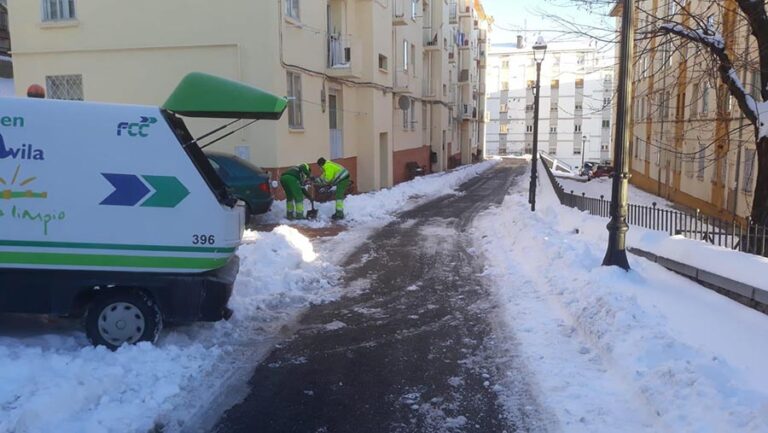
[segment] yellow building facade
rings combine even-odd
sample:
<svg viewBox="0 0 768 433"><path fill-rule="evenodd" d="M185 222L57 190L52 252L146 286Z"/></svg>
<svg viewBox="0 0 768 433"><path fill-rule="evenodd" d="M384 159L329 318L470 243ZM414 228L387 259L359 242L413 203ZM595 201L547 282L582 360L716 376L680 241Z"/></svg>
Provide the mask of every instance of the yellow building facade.
<svg viewBox="0 0 768 433"><path fill-rule="evenodd" d="M704 46L657 32L660 24L675 22L700 31L703 24L722 35L739 77L747 90L759 98L759 66L756 42L750 37L747 23L739 14L735 0L719 2L662 0L638 0L635 27L638 33L635 44L632 137L630 145L631 182L643 189L691 209L698 209L707 214L723 218L745 217L750 214L757 171L754 131L721 81L716 64ZM613 11L619 22L622 12L620 4Z"/></svg>
<svg viewBox="0 0 768 433"><path fill-rule="evenodd" d="M358 192L388 187L408 178L408 161L438 171L449 167L449 158L455 153L461 156L454 164L472 162L482 151L482 135L469 136L462 131L480 129L480 115L463 121L460 111L465 109L458 95L458 66L452 66L450 52L457 56L464 39L472 41L472 64L479 68L481 54L486 53L479 38L487 32L487 21L477 0L336 0L222 1L180 0L120 2L116 1L44 0L9 4L16 93L22 96L30 83L44 84L49 98L161 105L184 75L195 70L238 80L289 98L289 108L279 122L262 121L215 145L276 173L289 166L323 157L339 161L351 170ZM198 136L220 125L221 121L188 119L192 133ZM468 109L480 113L483 100L476 96ZM473 88L480 92L480 74L475 71ZM472 20L459 20L459 10Z"/></svg>

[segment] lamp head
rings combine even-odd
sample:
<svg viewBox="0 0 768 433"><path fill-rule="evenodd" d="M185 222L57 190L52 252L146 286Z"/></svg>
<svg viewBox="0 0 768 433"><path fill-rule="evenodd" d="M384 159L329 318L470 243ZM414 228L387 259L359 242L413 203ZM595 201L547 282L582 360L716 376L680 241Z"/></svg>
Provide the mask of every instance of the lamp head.
<svg viewBox="0 0 768 433"><path fill-rule="evenodd" d="M535 61L539 63L543 61L547 50L547 45L542 35L540 35L537 39L535 43L532 48Z"/></svg>

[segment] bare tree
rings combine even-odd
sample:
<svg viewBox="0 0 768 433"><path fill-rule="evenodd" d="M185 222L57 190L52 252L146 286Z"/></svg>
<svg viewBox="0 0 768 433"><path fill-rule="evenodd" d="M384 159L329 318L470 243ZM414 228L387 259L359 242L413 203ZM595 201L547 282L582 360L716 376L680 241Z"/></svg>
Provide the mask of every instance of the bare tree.
<svg viewBox="0 0 768 433"><path fill-rule="evenodd" d="M757 173L750 215L753 221L764 226L768 224L768 14L765 0L636 0L637 17L635 67L635 76L648 68L647 62L662 51L663 60L650 65L658 81L670 84L676 83L678 70L667 65L672 56L676 55L688 64L691 81L701 84L701 89L715 89L719 113L731 111L723 107L728 95L735 101L746 122L752 129L757 158ZM727 125L730 131L711 131L705 134L716 139L708 143L700 143L696 151L688 151L671 146L663 140L636 136L650 159L650 147L659 152L674 155L676 163L688 162L693 172L694 162L698 162L700 171L711 165L722 167L728 154L719 150L718 142L741 130ZM617 42L617 32L612 34L604 28L585 26L556 15L542 13L545 18L564 34L584 36L610 45ZM648 110L635 110L635 122L644 121L640 114L650 119L656 116L662 119L666 117L670 96L665 88L660 93L636 96L647 99ZM571 5L595 13L605 13L606 8L622 4L624 0L547 0L548 4ZM706 100L707 93L697 94L697 84L686 100L678 100L677 114L696 111L701 101ZM729 46L728 40L735 41L734 34L743 34L751 40L745 46L757 46L756 50L740 52L736 46ZM759 76L759 87L748 91L738 71L751 71ZM696 119L698 128L714 128L700 119ZM731 17L726 27L719 17ZM715 81L721 81L722 86L712 85ZM726 30L726 38L719 30ZM723 176L724 170L717 174Z"/></svg>

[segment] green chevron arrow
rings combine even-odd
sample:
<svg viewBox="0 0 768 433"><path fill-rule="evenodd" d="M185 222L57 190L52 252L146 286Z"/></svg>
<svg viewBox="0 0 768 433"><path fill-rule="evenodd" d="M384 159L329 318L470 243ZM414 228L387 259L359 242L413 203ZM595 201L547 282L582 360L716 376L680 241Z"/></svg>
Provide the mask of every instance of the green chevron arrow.
<svg viewBox="0 0 768 433"><path fill-rule="evenodd" d="M189 191L176 177L166 176L150 176L146 175L141 177L156 191L140 206L144 207L165 208L174 208L184 200L189 195Z"/></svg>

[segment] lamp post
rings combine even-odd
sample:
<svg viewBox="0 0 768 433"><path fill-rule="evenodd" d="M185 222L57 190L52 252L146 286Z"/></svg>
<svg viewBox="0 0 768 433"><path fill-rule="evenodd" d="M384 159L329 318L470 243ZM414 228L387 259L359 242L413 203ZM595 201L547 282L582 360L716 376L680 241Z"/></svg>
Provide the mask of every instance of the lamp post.
<svg viewBox="0 0 768 433"><path fill-rule="evenodd" d="M582 173L584 171L585 155L585 145L588 138L586 137L588 136L583 136L582 139L581 159L581 169Z"/></svg>
<svg viewBox="0 0 768 433"><path fill-rule="evenodd" d="M533 47L533 54L536 65L536 79L534 101L534 112L532 162L531 175L529 190L529 202L531 205L531 211L535 211L537 175L538 147L538 132L539 114L540 92L540 85L541 65L546 54L547 46L542 36L539 37Z"/></svg>
<svg viewBox="0 0 768 433"><path fill-rule="evenodd" d="M603 266L618 266L628 271L630 269L626 253L626 234L629 228L627 222L628 204L629 156L628 147L630 140L631 129L630 118L632 85L634 30L633 26L634 6L634 0L624 0L620 44L620 64L617 94L617 106L616 127L614 143L614 159L615 175L613 179L610 212L611 219L607 226L609 233L609 240L606 254L603 262Z"/></svg>

